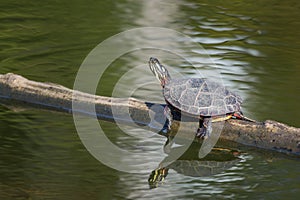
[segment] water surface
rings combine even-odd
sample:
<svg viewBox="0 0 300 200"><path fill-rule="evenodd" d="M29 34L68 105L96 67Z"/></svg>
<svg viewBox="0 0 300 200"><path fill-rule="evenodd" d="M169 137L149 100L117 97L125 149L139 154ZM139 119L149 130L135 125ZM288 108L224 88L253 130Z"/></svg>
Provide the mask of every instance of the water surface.
<svg viewBox="0 0 300 200"><path fill-rule="evenodd" d="M198 71L220 78L225 85L241 95L244 99L243 110L247 116L260 120L273 119L296 127L300 126L299 100L300 51L299 34L300 4L297 0L281 1L263 0L255 3L236 1L197 1L193 0L173 1L98 1L73 2L61 1L57 2L17 1L0 2L0 74L12 72L37 81L53 82L72 88L77 71L87 54L98 44L113 35L132 28L153 26L173 29L189 36L204 48L211 59L209 62L201 56L201 49L195 49L187 55L196 63L196 68L178 57L167 52L151 50L141 50L124 55L113 63L98 85L97 94L111 96L116 83L126 74L125 84L120 84L118 95L128 97L128 91L136 88L131 96L148 101L163 102L159 85L147 67L129 71L139 65L146 65L150 56L158 56L169 68L174 77L181 75L192 77L198 76ZM255 198L264 199L296 199L299 195L299 161L277 155L270 155L260 151L248 150L244 151L238 163L231 168L212 176L192 177L171 169L163 184L151 191L147 181L151 171L135 174L116 171L102 164L91 156L79 140L71 115L32 109L18 110L16 112L0 105L0 199L149 199L158 197L166 199L197 199L204 198L227 199L251 199ZM148 148L160 151L166 139L143 130L150 137L133 139L124 133L113 123L99 122L104 126L112 141L121 146ZM146 41L149 35L139 35L122 42L122 45L138 45ZM180 46L183 41L171 41L163 35L157 35L157 42L170 46ZM139 133L139 129L128 127L134 133ZM145 160L151 162L151 156Z"/></svg>

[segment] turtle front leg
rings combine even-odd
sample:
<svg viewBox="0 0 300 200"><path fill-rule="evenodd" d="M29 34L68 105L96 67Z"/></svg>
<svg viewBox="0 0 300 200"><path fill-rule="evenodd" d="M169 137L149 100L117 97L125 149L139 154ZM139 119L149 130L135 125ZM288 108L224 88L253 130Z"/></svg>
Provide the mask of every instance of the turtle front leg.
<svg viewBox="0 0 300 200"><path fill-rule="evenodd" d="M162 130L163 133L167 134L168 132L171 128L173 117L172 112L168 105L166 105L164 109L164 113L166 117L166 121Z"/></svg>
<svg viewBox="0 0 300 200"><path fill-rule="evenodd" d="M210 135L212 131L212 123L211 125L212 121L210 117L208 118L204 118L199 120L199 127L197 131L196 136L199 138L204 138L204 139L210 136Z"/></svg>
<svg viewBox="0 0 300 200"><path fill-rule="evenodd" d="M167 140L165 144L163 150L164 148L164 152L168 154L169 153L171 152L171 147L174 142L173 139L174 138L167 133L171 130L172 121L173 119L173 115L171 110L169 106L167 104L164 109L164 113L166 117L166 121L161 132L167 136Z"/></svg>

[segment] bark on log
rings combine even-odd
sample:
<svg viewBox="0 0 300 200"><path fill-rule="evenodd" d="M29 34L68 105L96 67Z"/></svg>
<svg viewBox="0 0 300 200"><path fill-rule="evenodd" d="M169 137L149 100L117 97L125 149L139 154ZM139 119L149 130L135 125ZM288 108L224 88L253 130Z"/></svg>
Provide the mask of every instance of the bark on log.
<svg viewBox="0 0 300 200"><path fill-rule="evenodd" d="M115 116L120 121L127 123L129 117L135 123L147 129L151 129L157 132L162 126L160 120L153 120L153 115L157 119L164 119L163 112L150 108L158 108L164 106L148 102L144 102L131 98L127 99L106 97L98 96L72 90L57 84L36 82L27 79L21 76L10 73L3 75L0 74L0 101L13 101L19 103L26 103L31 105L58 111L72 113L72 99L74 96L74 101L86 104L95 104L95 108L98 119L113 121ZM291 155L300 156L300 128L293 127L274 121L268 120L256 123L230 119L225 122L220 138L221 140L230 141L249 146L281 152ZM195 122L175 122L171 129L177 129L180 123L180 129L186 132L186 134L190 134L191 125L194 126ZM85 110L76 110L77 113L88 114ZM117 109L117 114L113 112L112 108ZM215 126L220 122L216 122ZM194 139L198 141L199 139Z"/></svg>

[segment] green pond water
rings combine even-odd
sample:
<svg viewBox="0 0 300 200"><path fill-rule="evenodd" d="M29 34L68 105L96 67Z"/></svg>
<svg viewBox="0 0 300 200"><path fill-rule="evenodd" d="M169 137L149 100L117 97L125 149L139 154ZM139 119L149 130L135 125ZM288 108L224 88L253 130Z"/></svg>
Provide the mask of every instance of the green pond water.
<svg viewBox="0 0 300 200"><path fill-rule="evenodd" d="M106 53L108 58L112 50L139 46L146 43L150 48L152 44L158 44L174 50L179 48L193 61L194 67L172 52L154 48L144 49L137 48L133 51L127 52L111 62L110 66L106 69L97 87L96 93L104 96L127 97L131 96L143 100L163 103L160 86L148 68L147 63L150 56L158 56L168 67L172 75L195 77L208 74L212 79L218 80L244 98L243 111L245 115L261 121L271 119L300 128L300 55L300 2L295 0L281 1L262 0L258 2L244 1L195 1L191 0L173 1L131 1L127 0L107 1L0 1L0 74L12 72L33 80L60 84L72 88L77 73L83 61L96 46L105 40L121 32L135 28L146 27L163 27L182 33L182 38L178 37L175 41L169 35L154 31L145 33L128 35L109 47ZM136 127L119 127L113 123L99 121L112 142L120 147L149 152L149 156L139 156L124 158L124 162L140 160L144 161L144 169L135 173L122 172L107 166L93 157L82 143L75 127L72 115L67 114L17 106L13 109L0 105L0 199L207 199L298 199L300 194L300 185L299 160L276 154L250 149L244 149L238 160L232 166L212 175L201 173L192 175L181 171L185 167L170 167L166 179L156 189L149 189L148 178L153 169L146 166L158 165L158 157L153 151L161 152L166 138ZM193 41L202 46L210 58L200 55L203 50L187 47L184 35L191 37ZM199 147L192 146L196 152ZM105 67L99 64L99 70Z"/></svg>

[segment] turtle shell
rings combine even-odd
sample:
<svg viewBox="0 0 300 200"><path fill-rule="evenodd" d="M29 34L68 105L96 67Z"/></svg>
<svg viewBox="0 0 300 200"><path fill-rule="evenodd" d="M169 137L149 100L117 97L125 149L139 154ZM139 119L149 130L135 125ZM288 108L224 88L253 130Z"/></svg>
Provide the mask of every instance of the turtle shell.
<svg viewBox="0 0 300 200"><path fill-rule="evenodd" d="M188 79L178 79L170 80L165 86L163 90L163 94L167 103L171 104L174 107L186 113L191 115L204 116L213 116L222 115L235 112L236 111L240 111L240 106L242 102L241 97L233 93L228 90L223 86L215 82L209 81L205 79L199 78L190 78Z"/></svg>

